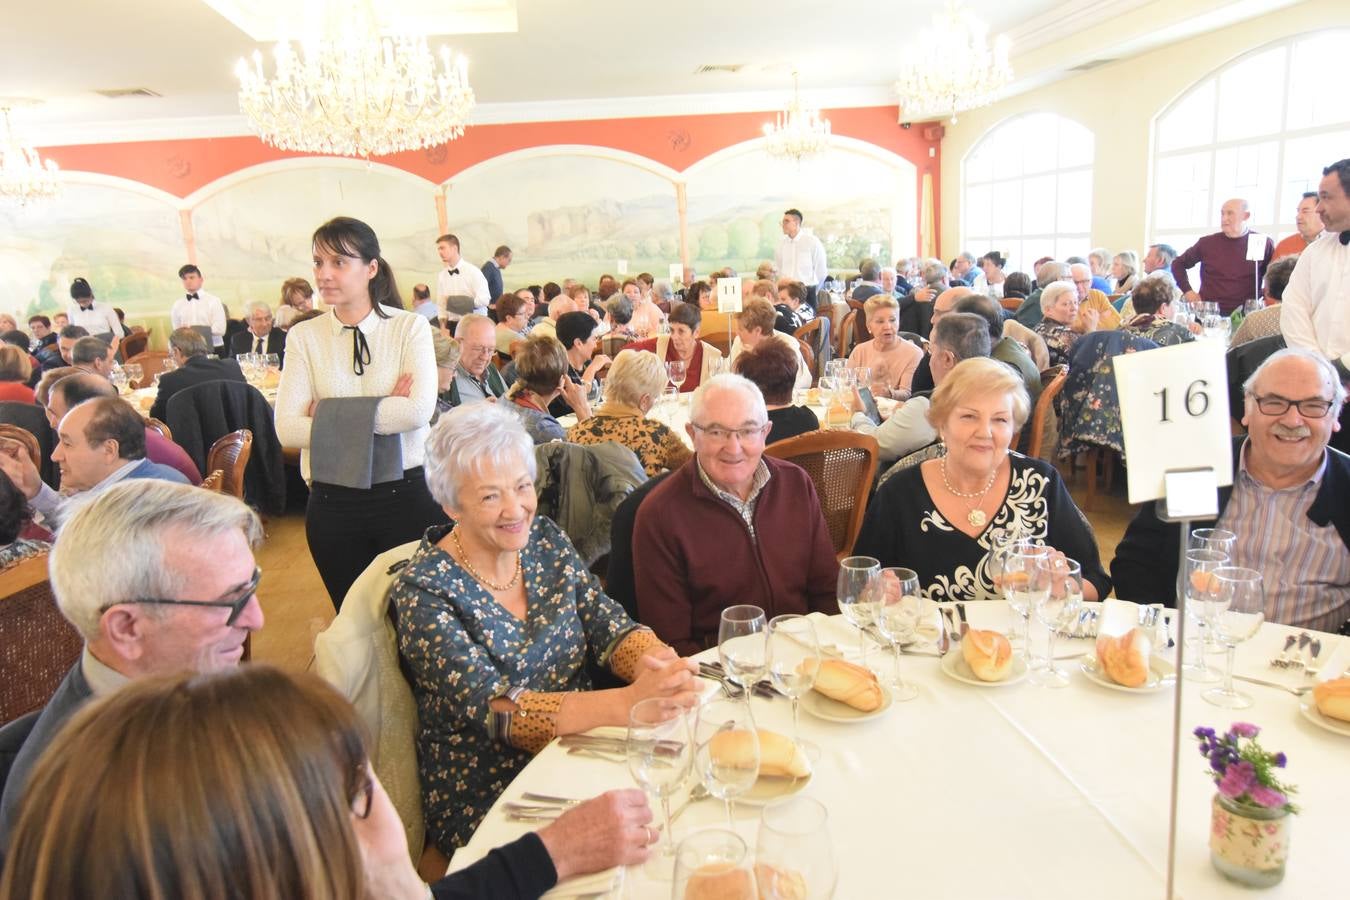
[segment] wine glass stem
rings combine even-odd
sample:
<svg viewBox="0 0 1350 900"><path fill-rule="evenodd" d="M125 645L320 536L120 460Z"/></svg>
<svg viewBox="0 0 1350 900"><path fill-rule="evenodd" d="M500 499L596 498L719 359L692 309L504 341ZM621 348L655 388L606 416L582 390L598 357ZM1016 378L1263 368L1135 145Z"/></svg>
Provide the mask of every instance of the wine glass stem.
<svg viewBox="0 0 1350 900"><path fill-rule="evenodd" d="M1047 650L1047 656L1046 663L1048 671L1055 672L1055 646L1057 626L1053 626L1048 629Z"/></svg>
<svg viewBox="0 0 1350 900"><path fill-rule="evenodd" d="M791 697L792 709L794 743L800 744L799 717L798 719L799 705L799 697L795 694Z"/></svg>
<svg viewBox="0 0 1350 900"><path fill-rule="evenodd" d="M724 803L728 827L734 829L733 812L733 802L730 796L728 796L724 799Z"/></svg>
<svg viewBox="0 0 1350 900"><path fill-rule="evenodd" d="M670 797L664 794L661 799L663 808L666 832L663 844L663 851L666 855L670 855L674 853L673 830L670 805Z"/></svg>
<svg viewBox="0 0 1350 900"><path fill-rule="evenodd" d="M858 625L859 639L859 643L861 659L861 664L865 669L867 666L867 660L868 654L864 631L864 626Z"/></svg>
<svg viewBox="0 0 1350 900"><path fill-rule="evenodd" d="M895 663L895 685L898 689L902 689L906 686L901 673L901 656L898 642L894 638L891 642Z"/></svg>
<svg viewBox="0 0 1350 900"><path fill-rule="evenodd" d="M1236 644L1227 644L1225 649L1226 665L1224 685L1224 693L1231 695L1235 693L1233 682L1233 675Z"/></svg>

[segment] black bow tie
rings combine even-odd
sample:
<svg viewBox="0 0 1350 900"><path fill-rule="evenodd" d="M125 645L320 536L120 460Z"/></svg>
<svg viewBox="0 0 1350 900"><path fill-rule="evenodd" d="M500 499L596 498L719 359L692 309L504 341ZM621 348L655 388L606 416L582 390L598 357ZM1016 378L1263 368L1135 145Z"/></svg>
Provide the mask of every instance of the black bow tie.
<svg viewBox="0 0 1350 900"><path fill-rule="evenodd" d="M198 293L195 292L186 294L186 300L195 300L199 299L197 294Z"/></svg>
<svg viewBox="0 0 1350 900"><path fill-rule="evenodd" d="M456 275L460 273L457 267L446 270L449 275Z"/></svg>
<svg viewBox="0 0 1350 900"><path fill-rule="evenodd" d="M1339 240L1342 245L1350 245L1350 230L1340 232Z"/></svg>
<svg viewBox="0 0 1350 900"><path fill-rule="evenodd" d="M92 304L87 306L80 303L79 308L83 311L88 311L92 309Z"/></svg>

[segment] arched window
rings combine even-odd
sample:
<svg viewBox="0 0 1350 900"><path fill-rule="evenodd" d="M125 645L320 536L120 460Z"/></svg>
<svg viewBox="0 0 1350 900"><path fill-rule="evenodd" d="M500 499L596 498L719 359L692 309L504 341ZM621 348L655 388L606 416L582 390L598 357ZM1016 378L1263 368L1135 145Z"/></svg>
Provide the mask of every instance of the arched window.
<svg viewBox="0 0 1350 900"><path fill-rule="evenodd" d="M1043 256L1086 255L1090 247L1094 138L1092 132L1070 119L1050 113L1037 113L1012 118L991 129L970 151L963 163L964 209L962 219L961 248L979 255L994 249L1008 257L1007 271L1029 271L1035 260Z"/></svg>
<svg viewBox="0 0 1350 900"><path fill-rule="evenodd" d="M1350 154L1350 94L1342 89L1344 61L1350 56L1350 30L1340 29L1304 34L1258 48L1225 65L1189 89L1159 115L1155 132L1153 194L1150 228L1151 242L1164 242L1183 252L1199 236L1219 230L1219 206L1232 196L1248 199L1252 213L1251 228L1277 239L1294 231L1294 215L1303 191L1316 191L1323 167Z"/></svg>

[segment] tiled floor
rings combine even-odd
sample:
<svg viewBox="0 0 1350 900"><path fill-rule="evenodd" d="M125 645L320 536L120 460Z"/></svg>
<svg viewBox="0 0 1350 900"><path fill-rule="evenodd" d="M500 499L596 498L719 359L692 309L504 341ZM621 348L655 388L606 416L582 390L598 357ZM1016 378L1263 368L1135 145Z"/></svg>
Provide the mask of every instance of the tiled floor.
<svg viewBox="0 0 1350 900"><path fill-rule="evenodd" d="M253 658L293 670L307 669L312 661L313 638L333 619L333 609L308 551L305 538L303 511L296 511L284 517L268 520L266 541L257 558L265 574L259 593L266 620L265 628L253 639ZM1093 510L1085 510L1094 528L1104 564L1108 564L1133 514L1123 495L1123 484L1118 480L1114 494L1097 494ZM1070 485L1074 497L1081 507L1085 501L1082 473Z"/></svg>

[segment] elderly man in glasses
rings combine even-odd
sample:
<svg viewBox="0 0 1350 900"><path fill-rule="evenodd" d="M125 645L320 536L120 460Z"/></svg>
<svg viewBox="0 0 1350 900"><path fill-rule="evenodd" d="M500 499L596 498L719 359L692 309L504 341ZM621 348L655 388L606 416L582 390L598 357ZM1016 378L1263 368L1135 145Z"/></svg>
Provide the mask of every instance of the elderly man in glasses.
<svg viewBox="0 0 1350 900"><path fill-rule="evenodd" d="M263 614L255 593L260 575L252 553L264 534L257 516L238 499L186 485L156 480L135 480L113 485L84 504L67 519L50 553L51 585L60 611L84 637L84 652L35 721L24 717L0 729L0 744L15 754L0 798L0 852L6 846L31 769L64 722L92 698L111 693L132 679L190 671L206 673L235 667L243 656L245 639L263 626Z"/></svg>
<svg viewBox="0 0 1350 900"><path fill-rule="evenodd" d="M1285 349L1271 355L1246 382L1244 423L1249 435L1235 439L1233 487L1220 489L1218 521L1204 523L1236 534L1231 564L1259 570L1263 576L1267 620L1294 626L1333 632L1350 620L1350 457L1328 446L1329 437L1339 428L1338 417L1347 394L1330 363L1318 353L1300 349ZM1146 504L1126 531L1111 567L1118 598L1143 602L1174 601L1178 556L1178 525L1160 523L1151 504Z"/></svg>
<svg viewBox="0 0 1350 900"><path fill-rule="evenodd" d="M737 603L760 606L769 618L780 614L835 610L836 557L815 489L807 473L794 464L763 456L769 421L760 389L740 375L722 374L709 379L692 394L688 428L696 456L652 490L638 509L633 536L636 597L641 620L684 656L716 643L722 610Z"/></svg>

